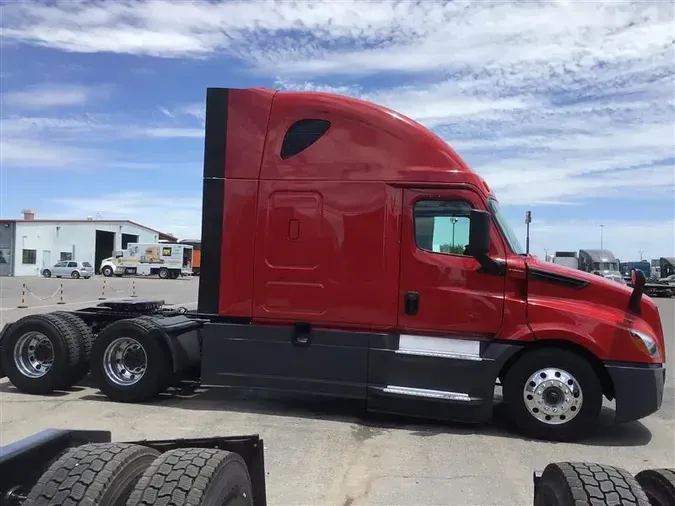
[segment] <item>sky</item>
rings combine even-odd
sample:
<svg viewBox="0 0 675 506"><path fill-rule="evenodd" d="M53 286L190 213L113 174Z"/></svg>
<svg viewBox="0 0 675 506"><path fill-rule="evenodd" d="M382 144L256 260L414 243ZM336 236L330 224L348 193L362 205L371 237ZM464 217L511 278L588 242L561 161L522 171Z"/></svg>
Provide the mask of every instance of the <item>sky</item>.
<svg viewBox="0 0 675 506"><path fill-rule="evenodd" d="M74 0L42 2L1 0L0 119L0 217L20 219L22 208L36 209L38 218L75 218L130 219L184 238L200 237L204 99L206 87L263 87L298 90L322 90L360 97L392 108L419 121L439 134L489 183L524 245L524 211L532 210L531 249L537 255L602 245L624 261L675 255L675 17L673 1L433 2L272 1L222 2L195 1L99 2Z"/></svg>

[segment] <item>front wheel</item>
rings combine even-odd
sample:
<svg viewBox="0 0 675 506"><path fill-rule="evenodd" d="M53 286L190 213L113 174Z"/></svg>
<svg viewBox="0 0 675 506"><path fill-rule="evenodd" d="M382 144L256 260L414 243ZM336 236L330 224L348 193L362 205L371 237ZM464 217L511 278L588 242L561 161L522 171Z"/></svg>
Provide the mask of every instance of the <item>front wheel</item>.
<svg viewBox="0 0 675 506"><path fill-rule="evenodd" d="M596 425L600 412L603 394L600 382L592 366L582 357L566 350L551 348L530 351L520 358L506 373L503 386L503 397L512 421L524 435L537 439L564 441L579 439L587 435Z"/></svg>
<svg viewBox="0 0 675 506"><path fill-rule="evenodd" d="M80 277L80 273L78 271L74 271L71 273L71 277L74 279L79 279Z"/></svg>
<svg viewBox="0 0 675 506"><path fill-rule="evenodd" d="M50 270L49 269L45 269L43 272L43 276L47 278L50 278L52 274Z"/></svg>
<svg viewBox="0 0 675 506"><path fill-rule="evenodd" d="M105 266L101 269L101 273L106 277L111 277L113 274L113 269L109 266Z"/></svg>

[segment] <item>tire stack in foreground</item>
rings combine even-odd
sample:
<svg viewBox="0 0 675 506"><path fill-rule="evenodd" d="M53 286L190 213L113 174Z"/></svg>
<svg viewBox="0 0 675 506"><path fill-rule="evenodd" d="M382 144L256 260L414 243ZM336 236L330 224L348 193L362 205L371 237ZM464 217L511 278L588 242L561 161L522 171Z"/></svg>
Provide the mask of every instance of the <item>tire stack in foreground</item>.
<svg viewBox="0 0 675 506"><path fill-rule="evenodd" d="M155 449L134 443L94 443L71 448L51 465L32 488L29 494L14 504L38 506L222 506L254 506L250 474L244 461L237 453L211 448L180 448L161 453ZM563 462L549 464L541 475L535 475L534 506L675 506L675 471L671 469L657 469L643 470L634 477L624 469L600 464Z"/></svg>
<svg viewBox="0 0 675 506"><path fill-rule="evenodd" d="M152 506L196 506L209 505L254 506L250 476L244 460L237 453L211 448L180 448L161 453L155 449L138 444L120 443L95 443L74 447L67 451L50 466L19 504L23 506Z"/></svg>

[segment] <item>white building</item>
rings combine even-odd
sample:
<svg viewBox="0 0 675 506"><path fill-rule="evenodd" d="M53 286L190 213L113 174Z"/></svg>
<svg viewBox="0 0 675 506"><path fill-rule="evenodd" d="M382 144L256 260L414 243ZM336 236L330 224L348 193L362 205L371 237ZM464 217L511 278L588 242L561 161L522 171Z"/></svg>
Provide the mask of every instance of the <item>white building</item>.
<svg viewBox="0 0 675 506"><path fill-rule="evenodd" d="M172 236L128 220L95 220L91 218L84 220L50 220L35 219L34 211L24 211L24 219L16 220L0 220L0 276L37 276L43 268L62 260L71 260L87 261L94 265L97 273L102 259L112 256L114 251L125 249L129 242L153 243L162 240L176 240Z"/></svg>

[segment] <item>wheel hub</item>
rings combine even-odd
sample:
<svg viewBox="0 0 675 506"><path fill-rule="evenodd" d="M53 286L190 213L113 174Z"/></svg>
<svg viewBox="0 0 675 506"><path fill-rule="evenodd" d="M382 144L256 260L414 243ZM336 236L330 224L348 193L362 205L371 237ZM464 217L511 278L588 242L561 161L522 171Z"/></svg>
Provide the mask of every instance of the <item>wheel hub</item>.
<svg viewBox="0 0 675 506"><path fill-rule="evenodd" d="M568 372L558 368L548 368L536 371L526 382L523 392L523 400L530 414L543 423L551 425L557 425L568 423L578 415L583 404L583 393L577 380Z"/></svg>
<svg viewBox="0 0 675 506"><path fill-rule="evenodd" d="M54 359L54 350L51 340L45 335L39 332L32 331L22 335L17 341L14 347L14 363L20 373L25 376L31 378L39 378L45 375L51 369Z"/></svg>
<svg viewBox="0 0 675 506"><path fill-rule="evenodd" d="M138 382L144 375L147 368L147 355L142 345L134 339L129 337L120 337L111 342L107 347L104 353L103 362L104 373L110 381L120 386L131 386Z"/></svg>

